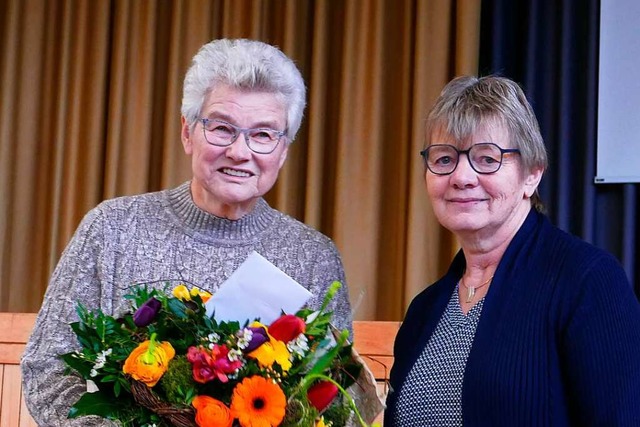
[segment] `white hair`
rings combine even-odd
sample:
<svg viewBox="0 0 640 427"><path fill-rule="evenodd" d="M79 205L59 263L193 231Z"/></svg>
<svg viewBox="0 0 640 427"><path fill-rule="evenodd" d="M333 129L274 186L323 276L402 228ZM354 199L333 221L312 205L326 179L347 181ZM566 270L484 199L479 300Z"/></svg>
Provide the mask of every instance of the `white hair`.
<svg viewBox="0 0 640 427"><path fill-rule="evenodd" d="M243 39L218 39L210 42L202 46L193 58L184 80L181 112L188 124L193 125L199 120L206 97L216 85L226 85L237 89L262 91L273 93L285 106L287 113L287 138L292 142L300 127L305 106L305 84L300 72L292 60L276 47L259 41Z"/></svg>

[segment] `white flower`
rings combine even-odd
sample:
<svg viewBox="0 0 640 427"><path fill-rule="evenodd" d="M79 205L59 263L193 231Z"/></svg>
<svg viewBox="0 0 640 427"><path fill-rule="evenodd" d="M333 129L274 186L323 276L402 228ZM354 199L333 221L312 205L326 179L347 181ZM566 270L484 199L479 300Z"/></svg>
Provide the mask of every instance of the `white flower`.
<svg viewBox="0 0 640 427"><path fill-rule="evenodd" d="M237 344L238 348L243 349L245 349L249 344L251 340L253 335L253 331L249 329L245 328L238 332L238 340Z"/></svg>
<svg viewBox="0 0 640 427"><path fill-rule="evenodd" d="M304 356L309 349L307 336L301 333L297 338L287 343L287 347L289 351L293 354L294 353L299 355Z"/></svg>
<svg viewBox="0 0 640 427"><path fill-rule="evenodd" d="M242 360L242 353L240 350L236 349L230 349L227 356L229 360L233 362L233 361Z"/></svg>
<svg viewBox="0 0 640 427"><path fill-rule="evenodd" d="M90 376L93 377L97 376L98 373L97 370L103 368L105 365L107 357L108 356L112 354L112 349L110 348L108 349L98 353L96 357L96 360L93 366L93 368L90 372Z"/></svg>

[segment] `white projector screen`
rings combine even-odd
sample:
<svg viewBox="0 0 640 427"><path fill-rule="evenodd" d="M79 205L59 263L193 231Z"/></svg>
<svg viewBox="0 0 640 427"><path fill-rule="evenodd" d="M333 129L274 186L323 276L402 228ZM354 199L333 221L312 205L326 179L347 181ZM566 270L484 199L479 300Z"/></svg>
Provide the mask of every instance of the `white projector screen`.
<svg viewBox="0 0 640 427"><path fill-rule="evenodd" d="M640 183L640 0L601 0L600 33L597 156L597 167L595 183Z"/></svg>

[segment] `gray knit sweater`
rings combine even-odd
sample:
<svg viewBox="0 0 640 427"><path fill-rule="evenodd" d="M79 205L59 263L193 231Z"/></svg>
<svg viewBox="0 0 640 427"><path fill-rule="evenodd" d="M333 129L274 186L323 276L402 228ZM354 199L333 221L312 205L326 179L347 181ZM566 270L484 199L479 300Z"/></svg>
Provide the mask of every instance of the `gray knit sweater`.
<svg viewBox="0 0 640 427"><path fill-rule="evenodd" d="M172 280L175 284L184 281L213 292L245 259L252 250L256 251L312 292L309 307L319 307L328 286L335 279L345 284L333 301L334 322L338 328L351 328L351 311L342 263L334 244L327 237L296 220L273 209L261 198L251 213L236 221L218 218L199 209L193 202L187 182L172 190L114 199L102 203L86 215L63 254L51 279L31 337L21 363L25 398L31 414L40 426L93 426L114 424L96 417L67 420L67 414L71 406L86 389L86 384L79 377L63 375L63 364L57 356L80 348L68 323L78 320L75 311L78 301L91 309L101 308L106 314L119 315L128 309L128 303L123 297L133 283Z"/></svg>

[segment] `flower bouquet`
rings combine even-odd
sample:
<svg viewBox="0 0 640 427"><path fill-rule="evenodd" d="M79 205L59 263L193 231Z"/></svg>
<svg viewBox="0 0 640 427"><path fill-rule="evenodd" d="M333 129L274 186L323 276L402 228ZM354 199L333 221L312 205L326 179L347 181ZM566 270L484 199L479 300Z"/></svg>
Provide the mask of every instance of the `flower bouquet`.
<svg viewBox="0 0 640 427"><path fill-rule="evenodd" d="M117 421L124 426L212 426L216 427L325 426L340 427L350 422L367 426L346 388L356 381L364 367L353 354L346 330L339 333L331 332L330 322L331 314L326 309L341 283L334 282L318 311L303 309L294 314L284 314L267 326L258 320L242 325L238 321L219 322L205 314L205 304L210 295L195 288L190 291L183 284L173 289L151 289L144 285L136 286L127 297L132 301L132 310L118 319L100 312L91 312L79 305L77 311L80 320L71 325L81 345L81 350L62 355L68 373L74 371L86 380L95 384L98 391L84 393L71 409L69 417L96 415Z"/></svg>

